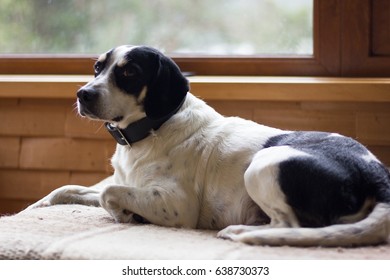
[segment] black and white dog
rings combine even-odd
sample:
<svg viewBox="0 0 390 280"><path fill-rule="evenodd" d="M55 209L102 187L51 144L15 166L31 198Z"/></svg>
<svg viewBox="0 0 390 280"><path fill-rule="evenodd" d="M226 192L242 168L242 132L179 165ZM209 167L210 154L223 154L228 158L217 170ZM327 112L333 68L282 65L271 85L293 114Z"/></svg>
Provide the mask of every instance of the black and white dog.
<svg viewBox="0 0 390 280"><path fill-rule="evenodd" d="M100 56L95 65L95 79L84 86L77 93L79 115L105 122L108 130L119 143L112 159L115 174L97 187L63 186L29 207L33 208L62 203L76 203L101 206L118 222L144 221L163 226L221 230L218 237L254 244L312 246L354 246L384 243L388 241L390 224L390 174L383 164L362 145L352 139L336 134L320 132L302 132L286 131L265 126L236 117L225 118L189 92L188 82L174 62L156 50L148 47L120 46Z"/></svg>

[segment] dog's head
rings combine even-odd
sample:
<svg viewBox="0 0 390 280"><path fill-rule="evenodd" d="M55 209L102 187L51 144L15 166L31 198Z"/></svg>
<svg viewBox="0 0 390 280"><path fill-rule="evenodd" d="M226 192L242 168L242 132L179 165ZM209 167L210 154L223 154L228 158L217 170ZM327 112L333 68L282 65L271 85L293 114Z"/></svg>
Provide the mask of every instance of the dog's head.
<svg viewBox="0 0 390 280"><path fill-rule="evenodd" d="M146 116L154 121L165 117L177 109L183 101L189 89L188 81L182 74L177 65L170 59L155 49L148 47L120 46L109 51L100 56L94 66L95 72L95 78L90 82L81 88L77 93L78 100L77 103L79 114L88 118L111 122L122 128L126 127L130 123L138 120Z"/></svg>

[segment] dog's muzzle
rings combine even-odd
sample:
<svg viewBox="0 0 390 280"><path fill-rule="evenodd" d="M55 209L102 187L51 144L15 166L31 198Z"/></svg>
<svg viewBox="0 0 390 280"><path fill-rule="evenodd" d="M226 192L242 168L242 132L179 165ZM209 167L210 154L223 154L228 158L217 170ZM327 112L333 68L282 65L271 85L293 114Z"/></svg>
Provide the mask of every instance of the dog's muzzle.
<svg viewBox="0 0 390 280"><path fill-rule="evenodd" d="M96 111L96 105L99 95L97 91L93 89L86 89L82 88L77 92L78 104L78 110L80 115L85 116L92 118L98 118L98 117L95 111Z"/></svg>

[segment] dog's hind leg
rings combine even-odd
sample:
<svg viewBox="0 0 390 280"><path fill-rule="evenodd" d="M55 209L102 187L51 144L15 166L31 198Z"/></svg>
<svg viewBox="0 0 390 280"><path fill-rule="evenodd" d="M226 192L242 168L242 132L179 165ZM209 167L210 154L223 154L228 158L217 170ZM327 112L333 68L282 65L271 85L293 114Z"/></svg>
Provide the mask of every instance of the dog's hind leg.
<svg viewBox="0 0 390 280"><path fill-rule="evenodd" d="M282 228L299 227L299 223L294 212L287 202L284 194L280 187L278 180L279 164L284 161L292 157L305 156L309 156L301 151L295 150L287 146L278 146L264 149L258 152L253 159L245 173L245 186L249 195L256 204L270 217L271 221L269 225L262 226L240 225L232 225L219 232L218 236L224 238L235 239L234 236L246 232L250 232L260 230L267 228Z"/></svg>

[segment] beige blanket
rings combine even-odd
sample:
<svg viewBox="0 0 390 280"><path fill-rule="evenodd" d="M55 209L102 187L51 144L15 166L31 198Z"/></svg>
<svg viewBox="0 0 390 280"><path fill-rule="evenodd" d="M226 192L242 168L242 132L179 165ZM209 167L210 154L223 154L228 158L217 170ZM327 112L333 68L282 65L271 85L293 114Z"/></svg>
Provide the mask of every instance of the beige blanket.
<svg viewBox="0 0 390 280"><path fill-rule="evenodd" d="M50 207L38 209L0 218L0 259L390 259L390 245L347 249L341 248L307 248L252 246L216 238L216 232L184 229L166 228L152 225L130 224L117 224L103 209L78 205L58 205Z"/></svg>

